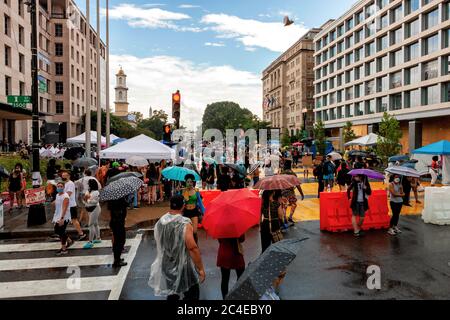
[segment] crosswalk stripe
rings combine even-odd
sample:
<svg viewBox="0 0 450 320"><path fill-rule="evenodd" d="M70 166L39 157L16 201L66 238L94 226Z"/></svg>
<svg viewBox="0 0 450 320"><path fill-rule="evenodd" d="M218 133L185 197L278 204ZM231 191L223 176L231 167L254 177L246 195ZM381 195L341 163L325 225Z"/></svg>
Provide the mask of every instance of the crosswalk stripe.
<svg viewBox="0 0 450 320"><path fill-rule="evenodd" d="M61 248L60 242L46 242L42 243L32 243L10 244L6 244L0 245L0 253L15 252L41 251L53 250L57 250ZM96 248L105 248L112 247L112 243L111 240L102 240L102 242L93 246ZM71 248L72 249L82 249L86 241L80 241L82 242L75 241ZM129 246L133 245L136 240L134 239L127 239L125 246Z"/></svg>
<svg viewBox="0 0 450 320"><path fill-rule="evenodd" d="M0 299L26 297L52 295L69 294L88 292L107 291L111 290L115 280L116 276L105 276L103 277L98 277L80 278L80 284L79 288L73 286L72 279L56 279L44 280L30 281L12 282L0 283Z"/></svg>

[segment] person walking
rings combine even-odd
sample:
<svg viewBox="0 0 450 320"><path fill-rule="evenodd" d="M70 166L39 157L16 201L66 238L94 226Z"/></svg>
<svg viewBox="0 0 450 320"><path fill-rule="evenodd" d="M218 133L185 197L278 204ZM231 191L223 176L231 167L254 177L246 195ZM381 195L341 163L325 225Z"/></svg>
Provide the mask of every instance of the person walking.
<svg viewBox="0 0 450 320"><path fill-rule="evenodd" d="M77 199L77 203L80 210L80 214L79 221L81 225L83 225L83 221L88 220L89 222L89 216L85 207L84 197L89 188L89 182L90 180L94 180L98 185L98 186L97 190L101 190L101 185L99 181L94 177L92 176L92 172L89 168L84 171L84 177L74 182L78 191Z"/></svg>
<svg viewBox="0 0 450 320"><path fill-rule="evenodd" d="M214 164L210 164L207 170L206 181L206 186L208 190L214 190L215 179L216 179L215 175L215 171Z"/></svg>
<svg viewBox="0 0 450 320"><path fill-rule="evenodd" d="M317 164L316 165L313 171L314 176L317 178L318 184L318 198L320 198L320 193L324 191L325 186L324 181L324 169L323 161L322 161Z"/></svg>
<svg viewBox="0 0 450 320"><path fill-rule="evenodd" d="M282 195L280 190L265 190L262 195L261 217L260 226L260 231L262 252L264 252L271 244L282 240L281 225L283 218L283 211L280 203L280 199Z"/></svg>
<svg viewBox="0 0 450 320"><path fill-rule="evenodd" d="M187 174L185 177L186 187L183 189L182 194L185 202L185 206L183 212L183 216L190 219L192 224L195 242L198 243L198 239L197 230L199 221L199 217L202 216L205 210L202 201L201 196L199 192L195 187L195 177L191 174Z"/></svg>
<svg viewBox="0 0 450 320"><path fill-rule="evenodd" d="M202 260L200 251L194 237L193 227L190 219L182 216L185 202L183 196L177 195L170 198L170 211L159 219L154 228L154 237L156 242L157 254L155 261L151 264L151 270L148 284L154 291L156 296L166 296L167 300L174 301L179 300L182 294L185 301L199 300L200 292L199 284L204 282L206 275Z"/></svg>
<svg viewBox="0 0 450 320"><path fill-rule="evenodd" d="M370 185L366 176L362 175L356 175L347 190L347 196L350 201L351 198L352 219L352 223L354 231L354 236L358 237L363 235L361 228L363 224L366 212L369 209L368 198L372 193Z"/></svg>
<svg viewBox="0 0 450 320"><path fill-rule="evenodd" d="M304 194L300 183L295 187L293 187L284 191L284 195L286 198L288 203L288 207L290 207L290 211L289 218L284 222L288 222L295 225L295 221L293 220L293 216L297 207L297 198L295 192L295 188L297 189L302 198L302 202L304 199ZM288 161L287 161L284 168L282 172L282 174L297 176L295 172L293 172L291 165L292 162ZM286 209L286 217L287 215L287 207Z"/></svg>
<svg viewBox="0 0 450 320"><path fill-rule="evenodd" d="M335 171L335 166L333 162L332 163L332 158L330 155L326 155L326 160L323 165L324 177L324 182L327 187L327 188L331 189L333 188Z"/></svg>
<svg viewBox="0 0 450 320"><path fill-rule="evenodd" d="M403 177L402 182L403 191L405 195L403 197L403 206L405 206L412 207L412 205L410 203L410 195L412 188L411 182L411 178L409 177Z"/></svg>
<svg viewBox="0 0 450 320"><path fill-rule="evenodd" d="M346 191L348 186L350 186L352 179L350 175L348 174L350 170L349 170L347 162L343 161L341 163L337 173L337 179L336 179L339 186L339 190L342 192L342 191Z"/></svg>
<svg viewBox="0 0 450 320"><path fill-rule="evenodd" d="M420 184L419 178L413 177L411 177L410 180L411 187L415 198L415 202L418 204L420 204L422 203L419 199L418 193Z"/></svg>
<svg viewBox="0 0 450 320"><path fill-rule="evenodd" d="M156 200L156 189L158 184L158 180L159 174L157 169L154 163L151 163L147 172L148 183L148 187L149 191L148 196L149 197L148 202L149 205L155 204Z"/></svg>
<svg viewBox="0 0 450 320"><path fill-rule="evenodd" d="M435 185L438 178L439 170L440 166L439 161L439 157L437 156L433 156L432 159L431 165L429 171L430 174L432 178L431 181L431 186L433 186Z"/></svg>
<svg viewBox="0 0 450 320"><path fill-rule="evenodd" d="M22 185L23 179L23 169L21 164L20 163L16 163L14 170L10 175L9 178L8 185L8 189L10 201L9 213L12 213L15 197L17 201L17 203L18 209L22 209L23 203L23 199L22 195L23 189L23 183Z"/></svg>
<svg viewBox="0 0 450 320"><path fill-rule="evenodd" d="M101 243L101 237L98 220L101 212L101 209L99 201L99 184L95 178L91 178L93 179L88 180L88 188L84 195L83 201L85 205L86 210L89 214L89 242L86 243L83 248L88 249L93 248L94 244Z"/></svg>
<svg viewBox="0 0 450 320"><path fill-rule="evenodd" d="M392 212L392 216L390 222L390 227L387 233L391 235L396 235L402 232L398 227L399 218L401 211L403 203L403 198L405 194L402 187L401 180L399 175L394 175L392 181L389 186L390 204Z"/></svg>
<svg viewBox="0 0 450 320"><path fill-rule="evenodd" d="M207 183L208 171L206 167L206 162L203 161L202 163L202 167L200 171L200 176L202 184L202 189L205 190L206 190Z"/></svg>
<svg viewBox="0 0 450 320"><path fill-rule="evenodd" d="M126 219L128 202L125 197L117 200L108 201L108 208L111 214L110 225L113 235L113 252L114 258L113 267L115 268L125 266L128 264L121 259L121 255L123 251L126 240L125 219Z"/></svg>
<svg viewBox="0 0 450 320"><path fill-rule="evenodd" d="M217 258L217 265L221 271L221 293L224 300L228 293L231 270L235 270L237 277L238 280L245 270L245 264L242 247L241 243L245 241L245 234L239 238L218 239L219 244L219 248Z"/></svg>
<svg viewBox="0 0 450 320"><path fill-rule="evenodd" d="M70 208L70 197L65 191L65 186L63 182L58 182L56 188L57 194L55 200L55 210L54 215L52 221L54 224L54 232L59 236L61 243L61 248L57 251L56 255L59 256L65 255L68 253L67 249L73 244L73 240L68 237L66 230L67 226L71 219Z"/></svg>
<svg viewBox="0 0 450 320"><path fill-rule="evenodd" d="M78 240L84 240L87 236L82 230L78 218L78 210L76 200L76 195L75 191L76 191L75 183L71 179L71 173L67 171L62 171L62 179L64 182L64 192L68 194L70 199L69 204L71 217L71 221L77 232L79 237Z"/></svg>

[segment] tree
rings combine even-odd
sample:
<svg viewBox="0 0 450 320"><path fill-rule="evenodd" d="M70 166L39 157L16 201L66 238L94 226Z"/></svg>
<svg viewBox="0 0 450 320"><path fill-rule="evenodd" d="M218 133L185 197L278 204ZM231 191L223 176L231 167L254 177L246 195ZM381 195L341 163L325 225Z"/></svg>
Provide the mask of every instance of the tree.
<svg viewBox="0 0 450 320"><path fill-rule="evenodd" d="M398 120L394 117L386 112L384 112L382 120L379 126L379 136L376 147L376 152L378 156L382 159L383 163L387 163L388 158L397 154L400 152L401 148L400 140L402 136L402 132L400 128L400 124Z"/></svg>
<svg viewBox="0 0 450 320"><path fill-rule="evenodd" d="M155 110L152 117L148 119L145 119L138 123L138 129L146 130L153 133L157 140L161 140L162 139L163 131L163 127L167 122L168 116L165 112L164 110Z"/></svg>
<svg viewBox="0 0 450 320"><path fill-rule="evenodd" d="M136 123L140 123L143 119L143 115L142 113L137 111L132 111L134 112L130 112L130 114L135 115Z"/></svg>
<svg viewBox="0 0 450 320"><path fill-rule="evenodd" d="M343 137L344 143L346 143L356 139L356 135L353 130L352 127L353 125L351 121L347 121L343 128Z"/></svg>
<svg viewBox="0 0 450 320"><path fill-rule="evenodd" d="M326 149L326 143L325 128L323 123L320 119L319 121L315 123L313 131L314 132L314 136L316 148L316 151L320 153L320 155L325 155Z"/></svg>
<svg viewBox="0 0 450 320"><path fill-rule="evenodd" d="M291 137L289 136L289 132L287 128L285 128L282 135L281 139L280 143L281 142L282 147L289 146L291 142Z"/></svg>

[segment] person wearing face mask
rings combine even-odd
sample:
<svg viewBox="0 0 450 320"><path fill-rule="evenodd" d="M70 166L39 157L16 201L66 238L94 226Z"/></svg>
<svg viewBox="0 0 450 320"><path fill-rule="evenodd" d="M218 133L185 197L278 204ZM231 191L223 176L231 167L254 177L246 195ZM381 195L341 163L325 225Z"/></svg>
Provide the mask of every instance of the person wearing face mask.
<svg viewBox="0 0 450 320"><path fill-rule="evenodd" d="M182 195L184 197L185 205L183 212L183 216L191 219L192 223L195 242L198 243L197 229L199 221L199 217L202 216L205 210L203 204L199 191L195 187L194 189L195 183L195 177L191 174L187 174L185 177L186 184L186 188L183 190Z"/></svg>
<svg viewBox="0 0 450 320"><path fill-rule="evenodd" d="M393 180L389 185L390 203L391 208L392 212L392 216L390 222L390 227L387 233L391 235L396 235L402 232L397 226L403 203L403 198L405 195L401 181L400 177L398 175L394 175Z"/></svg>
<svg viewBox="0 0 450 320"><path fill-rule="evenodd" d="M55 254L58 256L66 255L68 253L67 248L71 246L74 242L67 235L66 228L71 219L70 208L70 197L65 191L65 186L63 182L59 182L56 189L57 193L55 201L55 211L52 222L54 223L54 232L59 236L61 243L61 249Z"/></svg>
<svg viewBox="0 0 450 320"><path fill-rule="evenodd" d="M361 230L364 220L365 214L369 208L368 201L368 197L372 194L370 185L366 176L362 175L359 175L354 177L347 191L348 199L351 199L352 217L352 223L354 231L354 235L357 237L364 235ZM359 216L359 221L357 221L358 219Z"/></svg>

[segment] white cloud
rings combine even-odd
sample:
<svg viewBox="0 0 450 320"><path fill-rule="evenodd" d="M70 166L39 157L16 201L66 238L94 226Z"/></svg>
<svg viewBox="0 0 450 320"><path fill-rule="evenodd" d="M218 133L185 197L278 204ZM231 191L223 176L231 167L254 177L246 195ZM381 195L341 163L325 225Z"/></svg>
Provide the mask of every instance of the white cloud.
<svg viewBox="0 0 450 320"><path fill-rule="evenodd" d="M200 7L199 5L181 4L183 5L178 6L178 8L185 9L201 8Z"/></svg>
<svg viewBox="0 0 450 320"><path fill-rule="evenodd" d="M142 7L157 7L166 6L166 4L156 3L151 3L149 4L143 4Z"/></svg>
<svg viewBox="0 0 450 320"><path fill-rule="evenodd" d="M127 82L129 89L128 95L130 104L130 111L139 111L146 115L150 106L154 109L164 109L169 115L171 111L171 94L178 89L181 93L182 103L181 124L192 129L201 124L202 116L207 104L223 100L233 101L261 116L262 112L261 105L261 83L259 74L238 70L228 65L216 66L199 65L177 57L165 56L155 56L140 58L130 55L110 55L111 74L115 75L120 64L127 75ZM111 77L111 97L114 97L115 77Z"/></svg>
<svg viewBox="0 0 450 320"><path fill-rule="evenodd" d="M225 44L224 43L208 42L207 42L203 45L207 46L218 47L225 47Z"/></svg>
<svg viewBox="0 0 450 320"><path fill-rule="evenodd" d="M247 48L257 48L255 47L265 48L275 52L283 52L287 49L309 30L302 25L295 24L285 28L282 22L266 22L250 19L243 19L236 16L232 16L225 14L210 14L203 16L201 22L212 26L211 29L218 33L218 38L233 38L240 42Z"/></svg>
<svg viewBox="0 0 450 320"><path fill-rule="evenodd" d="M186 27L175 24L175 22L192 19L190 16L183 13L172 12L158 8L148 8L135 6L134 4L120 4L109 10L110 19L124 20L127 21L128 25L132 27L136 27L154 29L162 28L165 29L170 29L178 31L185 31L198 32L202 30L195 27ZM103 8L103 13L105 12Z"/></svg>

